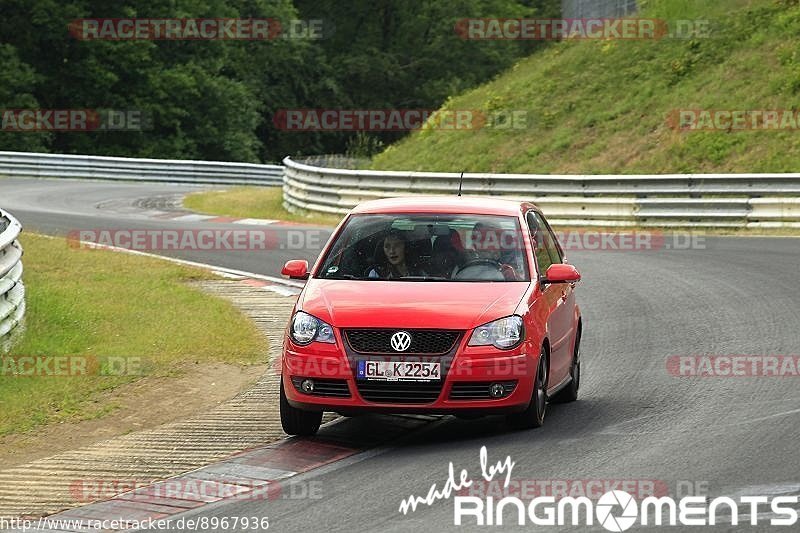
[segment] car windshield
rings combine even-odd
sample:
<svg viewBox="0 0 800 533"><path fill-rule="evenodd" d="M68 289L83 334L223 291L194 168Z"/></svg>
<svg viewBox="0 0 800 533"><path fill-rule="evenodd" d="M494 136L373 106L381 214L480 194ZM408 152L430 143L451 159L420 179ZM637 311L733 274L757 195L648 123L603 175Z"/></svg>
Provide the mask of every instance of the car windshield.
<svg viewBox="0 0 800 533"><path fill-rule="evenodd" d="M407 215L353 215L339 233L316 274L315 278L373 281L387 280L408 282L416 281L469 282L515 282L530 281L527 255L518 219L512 216L433 214L411 214Z"/></svg>

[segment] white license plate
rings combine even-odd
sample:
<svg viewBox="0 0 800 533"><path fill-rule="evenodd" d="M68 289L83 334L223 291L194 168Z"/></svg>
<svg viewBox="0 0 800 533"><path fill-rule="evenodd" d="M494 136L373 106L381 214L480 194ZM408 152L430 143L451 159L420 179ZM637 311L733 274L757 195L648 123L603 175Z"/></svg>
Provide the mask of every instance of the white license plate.
<svg viewBox="0 0 800 533"><path fill-rule="evenodd" d="M441 379L441 363L423 362L402 362L380 361L370 361L360 360L357 366L357 379L364 380L403 381L429 381Z"/></svg>

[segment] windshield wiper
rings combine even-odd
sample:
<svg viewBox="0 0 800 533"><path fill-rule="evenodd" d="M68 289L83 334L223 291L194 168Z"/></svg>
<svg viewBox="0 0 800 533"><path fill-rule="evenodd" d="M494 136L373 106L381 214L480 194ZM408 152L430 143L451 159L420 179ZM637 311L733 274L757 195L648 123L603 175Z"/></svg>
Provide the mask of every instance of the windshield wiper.
<svg viewBox="0 0 800 533"><path fill-rule="evenodd" d="M401 281L424 282L453 281L448 278L431 276L411 276L396 278L368 277L361 277L349 274L340 274L336 276L321 278L328 280L346 280L369 281Z"/></svg>
<svg viewBox="0 0 800 533"><path fill-rule="evenodd" d="M349 274L342 274L332 277L326 277L322 279L331 280L348 280L369 281L380 281L382 278L361 277Z"/></svg>

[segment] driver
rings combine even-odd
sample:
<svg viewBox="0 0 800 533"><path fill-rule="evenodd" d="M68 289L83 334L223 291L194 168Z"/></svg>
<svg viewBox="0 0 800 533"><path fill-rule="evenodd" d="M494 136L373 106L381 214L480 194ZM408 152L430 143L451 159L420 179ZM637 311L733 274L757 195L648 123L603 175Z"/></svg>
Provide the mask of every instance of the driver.
<svg viewBox="0 0 800 533"><path fill-rule="evenodd" d="M515 267L510 263L514 262L515 250L519 245L513 231L489 226L477 222L472 231L471 236L472 246L477 260L483 260L496 263L505 280L514 281L521 279L517 274Z"/></svg>

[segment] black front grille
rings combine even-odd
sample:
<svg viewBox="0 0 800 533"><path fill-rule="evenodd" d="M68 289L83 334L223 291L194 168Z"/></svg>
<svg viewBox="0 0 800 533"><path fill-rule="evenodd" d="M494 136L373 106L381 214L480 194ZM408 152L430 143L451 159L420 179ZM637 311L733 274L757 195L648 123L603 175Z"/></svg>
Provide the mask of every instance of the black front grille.
<svg viewBox="0 0 800 533"><path fill-rule="evenodd" d="M418 382L397 382L367 381L357 383L358 391L365 400L376 403L389 403L420 404L433 403L438 399L442 386L441 382L422 383Z"/></svg>
<svg viewBox="0 0 800 533"><path fill-rule="evenodd" d="M451 351L460 336L461 332L449 330L412 330L390 329L372 329L368 330L346 330L345 335L349 344L354 351L364 354L393 354L400 353L409 354L444 355ZM411 335L411 342L409 348L401 353L391 347L391 337L399 331L405 331Z"/></svg>
<svg viewBox="0 0 800 533"><path fill-rule="evenodd" d="M450 399L455 400L471 400L494 399L499 399L490 395L490 388L493 384L498 382L457 382L452 385L450 393ZM516 389L517 381L507 381L505 382L499 382L504 388L504 394L498 398L503 398L509 396Z"/></svg>
<svg viewBox="0 0 800 533"><path fill-rule="evenodd" d="M351 396L346 380L328 379L321 379L313 378L314 386L313 392L309 393L304 392L301 388L301 382L307 378L299 377L293 377L292 381L297 391L306 394L314 396L341 397L347 398Z"/></svg>

